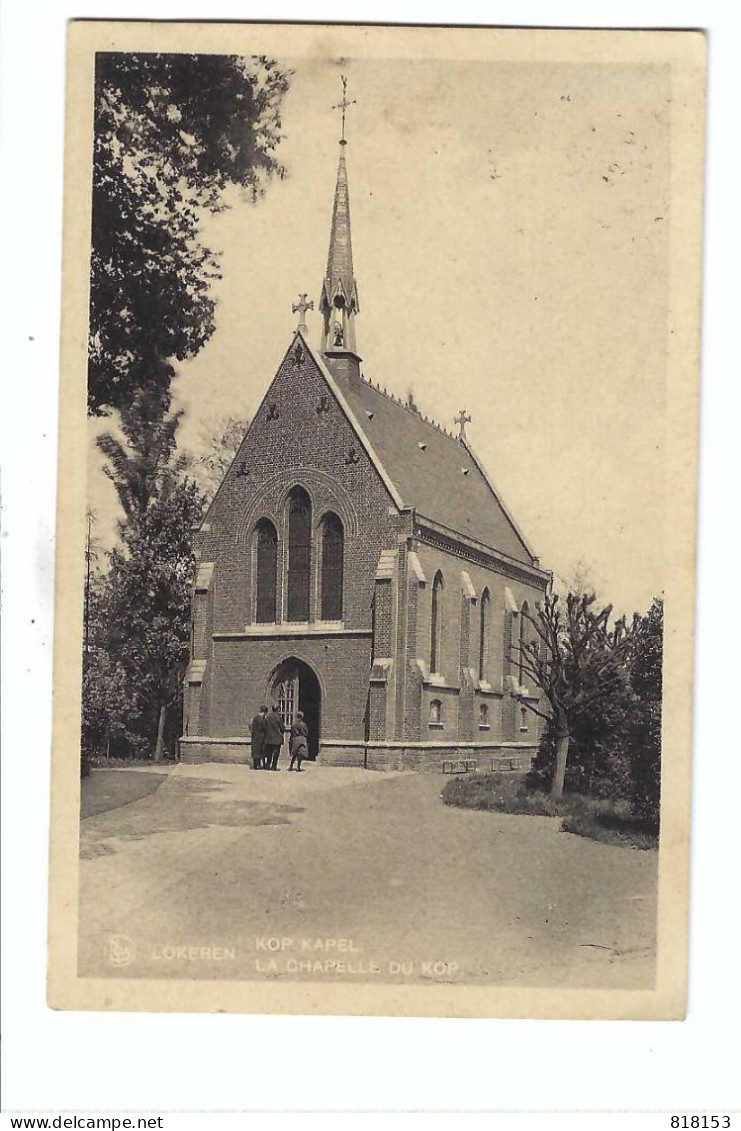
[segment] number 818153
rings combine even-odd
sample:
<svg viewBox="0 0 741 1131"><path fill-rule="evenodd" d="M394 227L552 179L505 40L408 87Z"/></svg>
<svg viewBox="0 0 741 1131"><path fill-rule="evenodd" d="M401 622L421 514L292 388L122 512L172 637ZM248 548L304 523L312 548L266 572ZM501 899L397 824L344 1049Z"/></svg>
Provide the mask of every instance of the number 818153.
<svg viewBox="0 0 741 1131"><path fill-rule="evenodd" d="M671 1128L677 1128L683 1131L690 1131L690 1129L714 1129L729 1128L731 1124L730 1116L726 1115L694 1115L690 1116L686 1115L675 1115L671 1116L670 1123Z"/></svg>

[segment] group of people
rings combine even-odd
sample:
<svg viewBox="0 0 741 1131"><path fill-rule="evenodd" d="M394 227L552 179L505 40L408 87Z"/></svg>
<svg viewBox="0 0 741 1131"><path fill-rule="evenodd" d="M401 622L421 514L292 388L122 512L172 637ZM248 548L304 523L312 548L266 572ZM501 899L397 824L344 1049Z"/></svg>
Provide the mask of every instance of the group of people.
<svg viewBox="0 0 741 1131"><path fill-rule="evenodd" d="M290 732L289 743L290 762L289 769L301 772L301 764L308 756L308 730L303 713L299 711L292 726L288 729L276 704L270 708L263 704L251 722L251 751L254 770L279 771L278 762L285 732Z"/></svg>

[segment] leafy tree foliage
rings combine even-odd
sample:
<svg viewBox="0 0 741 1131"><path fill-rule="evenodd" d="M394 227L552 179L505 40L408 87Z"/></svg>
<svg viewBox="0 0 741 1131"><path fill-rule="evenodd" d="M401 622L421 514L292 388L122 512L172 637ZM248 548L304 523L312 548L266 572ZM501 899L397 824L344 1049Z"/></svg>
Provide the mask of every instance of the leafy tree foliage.
<svg viewBox="0 0 741 1131"><path fill-rule="evenodd" d="M183 413L169 413L170 399L169 393L146 386L135 391L130 404L122 408L120 415L119 437L108 431L97 439L98 448L105 458L104 471L113 483L123 514L123 519L119 524L119 534L125 543L130 527L145 515L151 503L170 488L185 473L188 463L187 456L177 454L177 432Z"/></svg>
<svg viewBox="0 0 741 1131"><path fill-rule="evenodd" d="M594 593L569 594L566 599L566 616L560 614L557 597L549 596L531 620L535 639L527 648L526 669L543 691L551 710L533 769L532 783L549 787L554 798L559 797L559 776L563 774L562 788L589 795L630 800L635 817L651 825L659 825L663 601L657 597L645 617L636 613L630 626L622 619L609 629L610 607L594 611Z"/></svg>
<svg viewBox="0 0 741 1131"><path fill-rule="evenodd" d="M550 707L549 724L555 744L555 754L550 789L553 802L563 794L570 747L578 720L586 718L598 711L606 712L627 681L625 665L629 647L629 635L624 617L610 627L611 607L595 608L596 598L593 593L568 593L563 604L558 594L550 593L536 608L535 614L521 613L532 630L513 659L542 691ZM524 697L519 697L524 706L540 714Z"/></svg>
<svg viewBox="0 0 741 1131"><path fill-rule="evenodd" d="M137 392L132 404L122 410L119 437L107 432L97 442L106 459L105 469L114 484L124 514L119 523L119 544L109 555L107 572L96 579L90 608L94 624L84 670L83 747L126 754L151 754L158 760L179 730L178 710L188 651L191 594L194 572L192 529L201 520L204 498L196 483L186 475L188 459L177 453L176 442L180 415L167 412L170 397L148 388Z"/></svg>
<svg viewBox="0 0 741 1131"><path fill-rule="evenodd" d="M108 656L123 669L131 701L139 726L154 747L155 761L164 756L168 716L178 713L181 689L189 652L190 604L194 573L191 529L201 519L202 499L194 483L183 479L174 483L153 500L136 522L127 525L121 548L112 552L108 583Z"/></svg>
<svg viewBox="0 0 741 1131"><path fill-rule="evenodd" d="M630 678L635 700L630 729L630 747L634 810L637 816L658 827L660 805L663 642L663 599L656 597L646 615L635 617L630 662Z"/></svg>
<svg viewBox="0 0 741 1131"><path fill-rule="evenodd" d="M225 208L224 190L233 184L257 198L271 174L284 174L275 152L281 133L280 107L289 76L268 58L177 54L102 53L96 57L88 404L90 414L101 415L130 404L136 392L148 386L166 392L174 373L173 362L193 356L214 332L214 301L209 290L218 273L218 256L201 241L202 216Z"/></svg>
<svg viewBox="0 0 741 1131"><path fill-rule="evenodd" d="M583 711L575 710L571 719L569 751L564 780L564 791L584 794L592 797L631 800L633 795L633 787L629 745L625 739L631 717L632 699L625 671L622 678L616 681L613 695ZM550 788L555 768L557 744L557 728L553 717L548 718L531 774L532 783L545 788Z"/></svg>
<svg viewBox="0 0 741 1131"><path fill-rule="evenodd" d="M125 666L111 658L107 650L106 641L102 640L94 645L86 658L83 669L82 706L82 733L83 767L91 754L103 754L107 757L128 752L132 744L140 740L135 727L139 720ZM104 623L101 619L99 627L104 629Z"/></svg>

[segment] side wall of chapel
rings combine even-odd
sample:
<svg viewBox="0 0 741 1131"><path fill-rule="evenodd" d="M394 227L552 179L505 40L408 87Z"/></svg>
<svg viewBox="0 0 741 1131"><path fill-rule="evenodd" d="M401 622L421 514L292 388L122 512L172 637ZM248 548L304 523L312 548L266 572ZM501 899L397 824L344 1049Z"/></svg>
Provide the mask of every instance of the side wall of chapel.
<svg viewBox="0 0 741 1131"><path fill-rule="evenodd" d="M517 656L521 623L527 640L534 632L522 615L524 605L532 612L543 594L543 583L530 579L516 569L505 572L416 537L409 542L404 573L397 565L396 585L408 595L402 621L397 613L394 687L393 704L397 710L387 712L387 733L394 743L382 742L380 727L370 735L377 748L370 752L370 765L438 769L446 762L471 757L483 768L503 758L528 766L541 736L541 719L521 703L521 697L541 710L537 689L519 668ZM438 593L438 662L432 671L432 606L436 575L443 581ZM488 596L484 653L481 652L481 606L485 592Z"/></svg>

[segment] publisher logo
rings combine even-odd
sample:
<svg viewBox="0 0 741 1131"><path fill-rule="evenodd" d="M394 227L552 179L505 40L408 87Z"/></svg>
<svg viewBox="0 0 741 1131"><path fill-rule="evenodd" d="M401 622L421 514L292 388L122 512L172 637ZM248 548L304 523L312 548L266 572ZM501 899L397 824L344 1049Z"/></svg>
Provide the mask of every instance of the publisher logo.
<svg viewBox="0 0 741 1131"><path fill-rule="evenodd" d="M110 936L106 944L106 956L110 965L117 967L127 966L134 960L135 948L132 938L122 934L118 934Z"/></svg>

